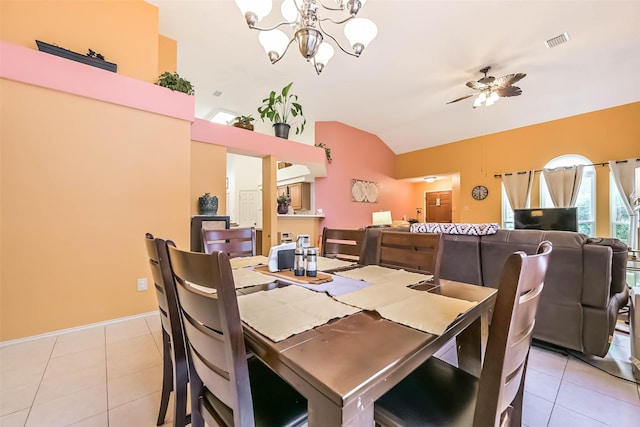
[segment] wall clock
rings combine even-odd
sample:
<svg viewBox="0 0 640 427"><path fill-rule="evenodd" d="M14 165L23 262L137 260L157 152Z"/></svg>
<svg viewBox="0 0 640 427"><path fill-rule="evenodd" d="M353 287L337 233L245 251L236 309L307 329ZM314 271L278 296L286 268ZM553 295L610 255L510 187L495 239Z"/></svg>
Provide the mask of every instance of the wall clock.
<svg viewBox="0 0 640 427"><path fill-rule="evenodd" d="M488 195L488 190L485 186L480 185L476 186L472 189L472 197L476 200L484 200Z"/></svg>

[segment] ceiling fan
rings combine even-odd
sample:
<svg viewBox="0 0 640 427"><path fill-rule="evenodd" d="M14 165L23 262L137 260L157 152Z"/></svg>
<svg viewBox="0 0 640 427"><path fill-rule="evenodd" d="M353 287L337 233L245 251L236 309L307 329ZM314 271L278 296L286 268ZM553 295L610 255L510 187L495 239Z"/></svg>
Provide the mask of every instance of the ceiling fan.
<svg viewBox="0 0 640 427"><path fill-rule="evenodd" d="M486 66L479 71L485 75L477 81L469 81L465 85L480 92L461 97L447 103L448 104L454 103L474 96L477 96L473 104L474 109L483 105L490 106L497 100L502 97L518 96L522 94L522 90L518 87L511 85L524 78L527 74L521 73L509 74L496 79L494 76L486 76L491 67Z"/></svg>

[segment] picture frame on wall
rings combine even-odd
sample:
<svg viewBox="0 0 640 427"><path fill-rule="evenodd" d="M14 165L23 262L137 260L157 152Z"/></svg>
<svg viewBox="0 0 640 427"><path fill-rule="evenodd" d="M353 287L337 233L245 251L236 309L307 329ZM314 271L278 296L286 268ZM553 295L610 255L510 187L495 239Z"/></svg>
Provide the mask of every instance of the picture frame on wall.
<svg viewBox="0 0 640 427"><path fill-rule="evenodd" d="M358 179L352 179L351 186L351 193L353 202L365 203L376 203L379 195L379 190L378 185L376 182Z"/></svg>

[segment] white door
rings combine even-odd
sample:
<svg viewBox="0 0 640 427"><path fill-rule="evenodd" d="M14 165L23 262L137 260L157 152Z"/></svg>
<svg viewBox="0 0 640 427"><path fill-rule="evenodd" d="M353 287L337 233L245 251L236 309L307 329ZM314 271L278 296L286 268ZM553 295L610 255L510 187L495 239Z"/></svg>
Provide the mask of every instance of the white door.
<svg viewBox="0 0 640 427"><path fill-rule="evenodd" d="M239 227L255 227L257 222L258 205L257 196L257 190L239 190L239 203L238 207L239 219Z"/></svg>

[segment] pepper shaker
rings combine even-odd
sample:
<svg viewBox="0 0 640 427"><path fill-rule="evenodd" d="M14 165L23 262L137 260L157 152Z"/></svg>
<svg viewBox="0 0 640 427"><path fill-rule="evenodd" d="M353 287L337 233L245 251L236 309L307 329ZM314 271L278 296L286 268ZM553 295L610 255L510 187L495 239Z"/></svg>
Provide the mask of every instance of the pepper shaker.
<svg viewBox="0 0 640 427"><path fill-rule="evenodd" d="M304 276L305 274L305 269L304 264L305 260L304 253L304 249L302 248L296 248L295 252L294 269L294 275L297 276Z"/></svg>
<svg viewBox="0 0 640 427"><path fill-rule="evenodd" d="M306 275L310 277L317 277L317 248L307 248L307 254Z"/></svg>

